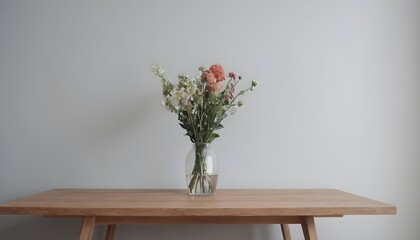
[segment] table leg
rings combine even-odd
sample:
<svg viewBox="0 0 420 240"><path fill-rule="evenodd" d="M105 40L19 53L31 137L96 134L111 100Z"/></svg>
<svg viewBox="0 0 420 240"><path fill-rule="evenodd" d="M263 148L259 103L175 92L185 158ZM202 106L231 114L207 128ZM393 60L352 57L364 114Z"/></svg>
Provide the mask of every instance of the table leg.
<svg viewBox="0 0 420 240"><path fill-rule="evenodd" d="M279 224L281 225L281 229L283 237L283 240L291 240L291 238L290 229L288 224Z"/></svg>
<svg viewBox="0 0 420 240"><path fill-rule="evenodd" d="M116 226L115 224L109 224L107 228L107 231L105 240L113 240L114 238L114 237Z"/></svg>
<svg viewBox="0 0 420 240"><path fill-rule="evenodd" d="M305 240L316 240L318 239L317 236L314 219L313 217L304 217L302 224L302 229L304 234Z"/></svg>
<svg viewBox="0 0 420 240"><path fill-rule="evenodd" d="M95 223L95 217L84 217L82 226L79 238L79 240L90 240L92 239Z"/></svg>

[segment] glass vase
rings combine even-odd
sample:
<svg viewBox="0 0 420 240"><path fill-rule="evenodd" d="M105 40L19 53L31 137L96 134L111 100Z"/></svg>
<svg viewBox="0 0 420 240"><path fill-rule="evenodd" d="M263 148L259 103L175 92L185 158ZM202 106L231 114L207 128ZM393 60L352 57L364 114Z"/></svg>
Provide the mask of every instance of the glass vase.
<svg viewBox="0 0 420 240"><path fill-rule="evenodd" d="M208 143L194 143L192 147L187 156L186 162L185 169L187 184L189 191L189 195L209 195L213 194L217 186L218 174L217 162L215 154L211 149L211 145Z"/></svg>

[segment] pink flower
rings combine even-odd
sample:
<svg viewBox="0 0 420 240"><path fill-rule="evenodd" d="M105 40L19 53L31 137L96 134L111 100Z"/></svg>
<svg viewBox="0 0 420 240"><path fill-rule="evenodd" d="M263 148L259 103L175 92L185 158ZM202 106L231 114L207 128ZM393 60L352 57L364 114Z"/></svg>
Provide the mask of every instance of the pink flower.
<svg viewBox="0 0 420 240"><path fill-rule="evenodd" d="M229 100L233 98L235 90L234 87L231 87L228 91L228 93L226 94L224 98L226 99L224 100Z"/></svg>
<svg viewBox="0 0 420 240"><path fill-rule="evenodd" d="M234 91L235 93L235 88L233 86L229 89L229 93L233 98Z"/></svg>
<svg viewBox="0 0 420 240"><path fill-rule="evenodd" d="M214 74L214 73L209 70L205 70L203 73L205 79L208 85L216 83L217 80Z"/></svg>
<svg viewBox="0 0 420 240"><path fill-rule="evenodd" d="M215 64L213 65L208 69L214 74L215 78L216 76L217 81L221 81L225 80L224 70L222 66L218 64Z"/></svg>
<svg viewBox="0 0 420 240"><path fill-rule="evenodd" d="M236 74L233 72L229 72L229 77L234 79L235 81L236 79Z"/></svg>
<svg viewBox="0 0 420 240"><path fill-rule="evenodd" d="M222 89L223 85L222 82L219 81L218 83L217 81L213 83L207 83L207 87L205 88L211 92L216 93L220 93Z"/></svg>

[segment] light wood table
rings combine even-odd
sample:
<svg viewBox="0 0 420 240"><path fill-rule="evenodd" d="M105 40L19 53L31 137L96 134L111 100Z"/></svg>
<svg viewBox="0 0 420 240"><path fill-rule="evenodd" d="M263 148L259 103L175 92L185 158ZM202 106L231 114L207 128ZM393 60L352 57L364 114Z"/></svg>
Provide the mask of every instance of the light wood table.
<svg viewBox="0 0 420 240"><path fill-rule="evenodd" d="M396 214L396 207L391 205L337 190L325 189L218 189L213 196L189 196L186 190L118 189L56 189L0 205L0 215L39 215L51 217L83 217L83 222L79 240L91 240L95 224L108 224L106 240L112 240L114 235L117 224L280 224L284 240L291 240L288 224L301 224L306 240L317 240L314 217L341 217L345 215L379 215Z"/></svg>

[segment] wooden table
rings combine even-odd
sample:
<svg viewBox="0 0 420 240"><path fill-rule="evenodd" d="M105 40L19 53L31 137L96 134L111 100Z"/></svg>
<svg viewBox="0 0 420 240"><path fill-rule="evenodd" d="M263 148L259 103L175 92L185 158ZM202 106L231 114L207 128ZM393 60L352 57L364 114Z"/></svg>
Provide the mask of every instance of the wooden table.
<svg viewBox="0 0 420 240"><path fill-rule="evenodd" d="M396 207L391 205L337 190L329 189L242 189L218 189L213 196L189 196L185 190L107 189L56 189L0 205L0 214L7 215L39 215L51 217L83 217L83 222L79 240L91 240L95 224L108 224L106 240L112 240L114 235L117 224L280 224L284 240L291 240L288 224L301 224L306 240L317 240L314 217L341 217L345 215L377 215L396 214Z"/></svg>

